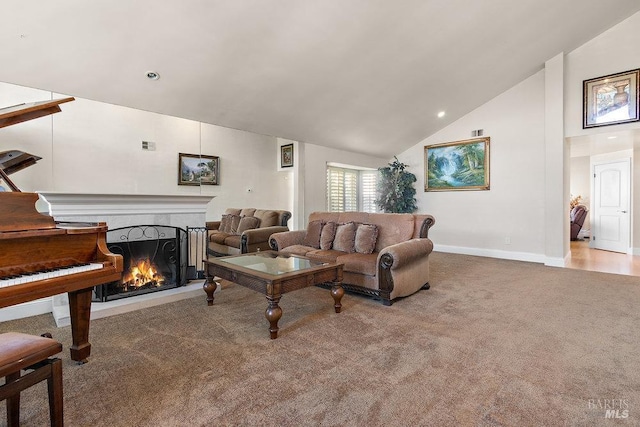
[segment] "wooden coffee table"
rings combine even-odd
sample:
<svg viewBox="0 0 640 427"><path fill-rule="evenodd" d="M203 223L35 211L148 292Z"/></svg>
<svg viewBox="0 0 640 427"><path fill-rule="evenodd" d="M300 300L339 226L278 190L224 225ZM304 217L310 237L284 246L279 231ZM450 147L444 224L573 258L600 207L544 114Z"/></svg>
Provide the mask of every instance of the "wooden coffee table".
<svg viewBox="0 0 640 427"><path fill-rule="evenodd" d="M262 293L266 295L268 303L265 315L270 324L269 330L271 339L276 339L278 332L278 322L282 315L282 309L278 306L282 294L307 287L324 283L332 282L331 295L334 300L335 313L341 313L341 299L344 294L342 286L343 264L316 262L302 256L286 255L273 251L266 251L254 253L208 259L205 262L206 281L203 287L207 295L208 305L213 305L214 295L217 285L213 278L219 277Z"/></svg>

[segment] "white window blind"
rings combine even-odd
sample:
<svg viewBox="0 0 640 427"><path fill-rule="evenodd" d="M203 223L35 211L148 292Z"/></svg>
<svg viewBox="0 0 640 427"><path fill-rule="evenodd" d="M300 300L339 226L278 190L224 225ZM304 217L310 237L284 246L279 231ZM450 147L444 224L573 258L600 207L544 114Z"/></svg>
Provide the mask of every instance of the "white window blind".
<svg viewBox="0 0 640 427"><path fill-rule="evenodd" d="M375 212L376 208L375 203L376 193L377 171L365 171L327 166L327 205L328 211L335 212L363 211L368 212Z"/></svg>
<svg viewBox="0 0 640 427"><path fill-rule="evenodd" d="M368 212L377 212L378 209L375 203L377 193L376 195L378 171L360 171L361 185L361 211Z"/></svg>

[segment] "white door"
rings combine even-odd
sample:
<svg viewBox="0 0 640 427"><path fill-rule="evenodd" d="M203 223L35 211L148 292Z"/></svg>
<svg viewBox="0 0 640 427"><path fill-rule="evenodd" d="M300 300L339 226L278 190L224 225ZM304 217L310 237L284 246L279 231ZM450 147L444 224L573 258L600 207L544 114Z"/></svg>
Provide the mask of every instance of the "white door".
<svg viewBox="0 0 640 427"><path fill-rule="evenodd" d="M630 245L630 185L629 181L630 171L630 160L626 160L594 165L594 206L592 248L618 252L627 253Z"/></svg>

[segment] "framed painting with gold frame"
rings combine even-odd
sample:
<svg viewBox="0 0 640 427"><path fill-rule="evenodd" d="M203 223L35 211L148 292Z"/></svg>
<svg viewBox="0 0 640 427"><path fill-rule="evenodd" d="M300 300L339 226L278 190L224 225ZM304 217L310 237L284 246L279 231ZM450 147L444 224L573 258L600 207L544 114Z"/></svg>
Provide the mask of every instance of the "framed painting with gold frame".
<svg viewBox="0 0 640 427"><path fill-rule="evenodd" d="M485 190L490 190L489 173L489 159L490 137L478 138L424 146L425 178L425 191Z"/></svg>

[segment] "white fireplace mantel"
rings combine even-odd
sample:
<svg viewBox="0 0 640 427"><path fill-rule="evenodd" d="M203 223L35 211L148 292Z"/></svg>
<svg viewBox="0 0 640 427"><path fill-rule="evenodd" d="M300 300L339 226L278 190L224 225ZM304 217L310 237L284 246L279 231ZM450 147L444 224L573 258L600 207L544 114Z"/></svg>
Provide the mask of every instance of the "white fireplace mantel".
<svg viewBox="0 0 640 427"><path fill-rule="evenodd" d="M128 194L88 194L49 192L42 191L38 193L46 206L39 206L38 210L45 211L59 221L106 222L109 229L139 225L164 225L184 228L189 227L202 227L205 223L207 208L214 196L190 195L150 195Z"/></svg>
<svg viewBox="0 0 640 427"><path fill-rule="evenodd" d="M206 213L208 203L212 200L214 196L190 195L150 195L128 194L88 194L49 192L43 191L38 193L48 205L48 211L51 216L58 217L82 216L117 215L155 214L172 214Z"/></svg>

